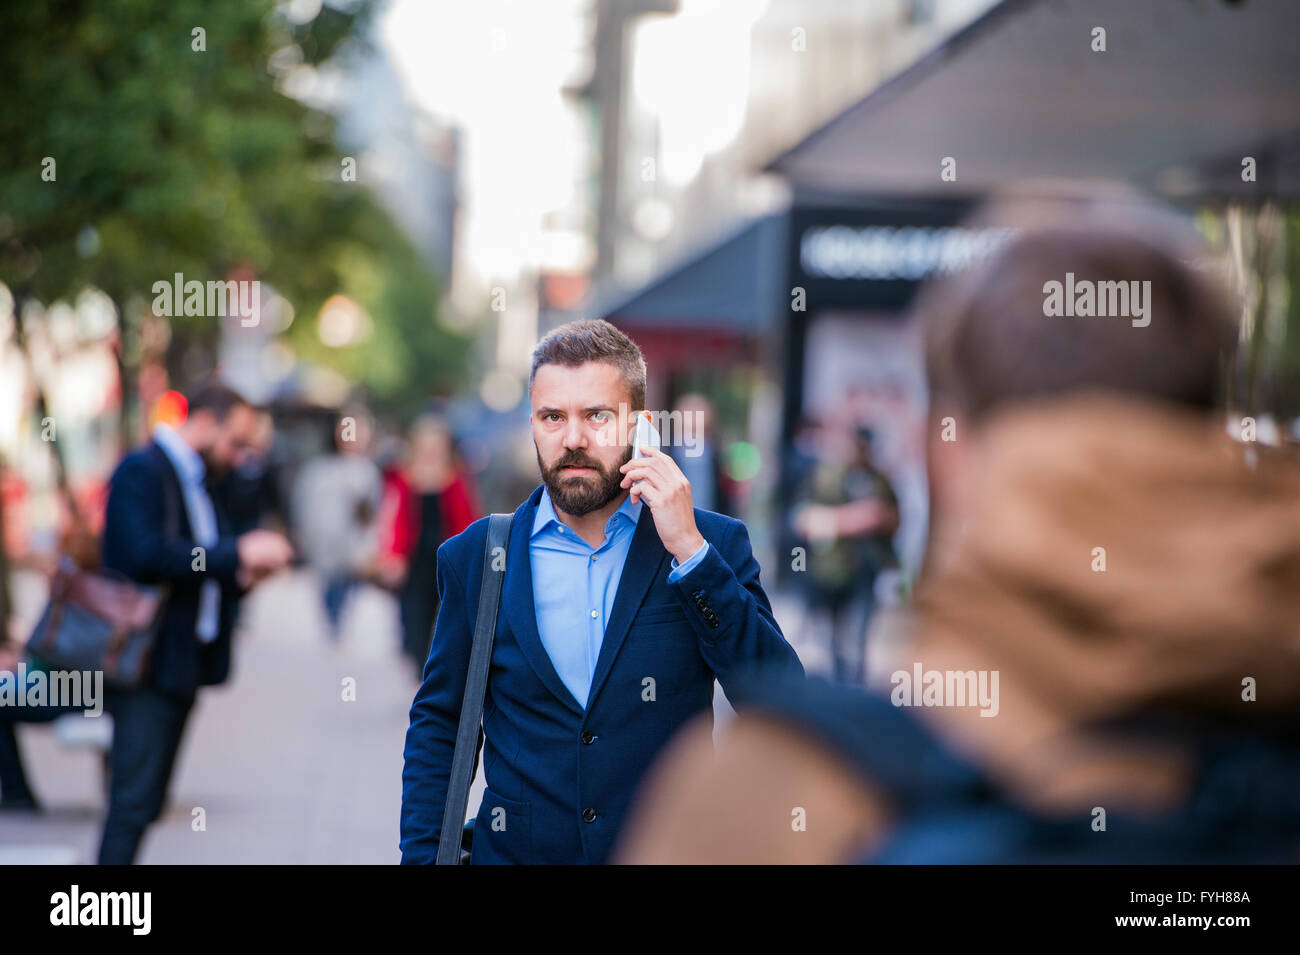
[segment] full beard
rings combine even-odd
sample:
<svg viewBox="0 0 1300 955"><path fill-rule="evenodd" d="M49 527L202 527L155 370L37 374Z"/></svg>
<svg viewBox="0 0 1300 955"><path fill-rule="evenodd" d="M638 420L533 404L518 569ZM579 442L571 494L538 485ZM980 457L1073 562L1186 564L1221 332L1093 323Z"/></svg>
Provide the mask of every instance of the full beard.
<svg viewBox="0 0 1300 955"><path fill-rule="evenodd" d="M212 481L218 481L224 477L230 469L228 465L215 460L207 450L200 450L198 453L204 463L205 469L205 480Z"/></svg>
<svg viewBox="0 0 1300 955"><path fill-rule="evenodd" d="M621 484L623 475L618 468L631 459L633 449L630 445L620 461L607 472L597 461L586 457L580 453L567 453L551 468L546 467L535 444L539 468L554 505L560 510L572 516L582 516L602 508L622 492ZM568 476L563 469L570 465L590 468L596 472L595 476Z"/></svg>

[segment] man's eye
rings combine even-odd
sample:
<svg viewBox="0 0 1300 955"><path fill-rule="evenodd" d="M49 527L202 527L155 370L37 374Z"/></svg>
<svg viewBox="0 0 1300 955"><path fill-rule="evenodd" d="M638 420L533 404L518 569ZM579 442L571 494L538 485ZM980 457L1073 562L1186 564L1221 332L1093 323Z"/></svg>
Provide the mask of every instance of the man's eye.
<svg viewBox="0 0 1300 955"><path fill-rule="evenodd" d="M608 412L596 412L592 414L592 418L599 423L605 423L608 419Z"/></svg>

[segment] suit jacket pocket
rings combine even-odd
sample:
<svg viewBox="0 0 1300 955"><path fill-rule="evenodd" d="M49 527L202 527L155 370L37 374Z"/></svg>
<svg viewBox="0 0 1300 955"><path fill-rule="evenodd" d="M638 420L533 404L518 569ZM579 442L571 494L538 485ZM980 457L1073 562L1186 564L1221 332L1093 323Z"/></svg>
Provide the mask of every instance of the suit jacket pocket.
<svg viewBox="0 0 1300 955"><path fill-rule="evenodd" d="M531 849L531 815L529 802L506 799L491 789L485 789L479 811L476 817L471 857L473 864L527 864Z"/></svg>
<svg viewBox="0 0 1300 955"><path fill-rule="evenodd" d="M637 613L633 619L633 626L644 624L657 624L670 623L688 626L685 610L677 604L644 605Z"/></svg>

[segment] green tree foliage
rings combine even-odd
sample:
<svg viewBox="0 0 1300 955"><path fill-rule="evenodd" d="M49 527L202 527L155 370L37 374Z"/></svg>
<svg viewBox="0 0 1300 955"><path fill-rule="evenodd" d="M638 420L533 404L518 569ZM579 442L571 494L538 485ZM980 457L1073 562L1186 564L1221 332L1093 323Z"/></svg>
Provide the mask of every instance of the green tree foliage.
<svg viewBox="0 0 1300 955"><path fill-rule="evenodd" d="M327 6L305 26L288 23L270 0L213 3L200 0L13 0L0 6L0 62L5 64L0 122L0 277L20 298L69 299L87 283L103 289L121 306L134 295L151 301L151 285L178 272L202 280L224 278L235 266L246 265L291 301L299 318L290 337L302 352L366 386L385 406L406 407L428 392L456 387L466 343L437 323L438 282L362 184L342 180L331 118L283 94L278 85L295 64L317 65L345 50L371 11L368 1L342 11ZM337 292L354 297L373 317L375 334L351 348L327 349L314 339L314 317L322 302ZM185 337L216 340L216 322L174 328ZM55 180L42 180L48 157L55 162Z"/></svg>

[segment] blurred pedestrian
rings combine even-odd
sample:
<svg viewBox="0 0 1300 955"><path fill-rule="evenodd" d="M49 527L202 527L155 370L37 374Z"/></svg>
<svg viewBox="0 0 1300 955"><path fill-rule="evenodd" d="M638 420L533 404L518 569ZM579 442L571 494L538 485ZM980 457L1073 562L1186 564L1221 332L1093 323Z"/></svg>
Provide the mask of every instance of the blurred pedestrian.
<svg viewBox="0 0 1300 955"><path fill-rule="evenodd" d="M212 484L212 495L228 516L233 531L237 534L263 526L281 527L285 524L281 499L271 457L271 451L275 430L271 413L259 411L253 442L245 459Z"/></svg>
<svg viewBox="0 0 1300 955"><path fill-rule="evenodd" d="M378 527L376 519L383 491L382 477L377 465L368 457L371 432L369 417L356 409L341 416L334 430L332 452L314 458L303 467L294 484L291 507L294 514L294 530L305 560L318 581L331 639L337 640L343 611L354 588L375 561L378 547Z"/></svg>
<svg viewBox="0 0 1300 955"><path fill-rule="evenodd" d="M802 582L810 627L825 631L836 682L863 684L866 680L866 634L875 606L874 588L877 575L884 569L898 566L891 539L898 526L898 503L889 480L873 465L871 450L872 434L868 429L823 428L819 455L796 492L791 517L796 545L803 548L807 568L795 578Z"/></svg>
<svg viewBox="0 0 1300 955"><path fill-rule="evenodd" d="M224 513L213 501L206 484L241 463L254 443L258 413L238 392L211 380L189 392L187 417L178 428L157 424L151 442L126 456L111 478L102 543L102 566L142 584L167 586L168 592L145 686L132 690L108 689L105 708L113 717L109 805L99 852L99 864L130 864L135 860L145 829L160 813L198 687L223 683L229 675L232 631L240 598L247 590L287 563L293 552L283 536L260 528L235 536Z"/></svg>
<svg viewBox="0 0 1300 955"><path fill-rule="evenodd" d="M481 514L472 483L459 464L451 429L439 418L426 415L412 425L405 465L391 470L385 477L384 511L386 518L381 529L378 575L382 582L400 592L403 649L419 675L427 660L439 603L437 580L437 553L444 541L460 533Z"/></svg>
<svg viewBox="0 0 1300 955"><path fill-rule="evenodd" d="M634 862L1080 862L1169 863L1294 862L1300 851L1300 659L1293 650L1300 609L1300 462L1233 444L1214 410L1238 311L1197 263L1204 251L1161 216L1105 192L1020 206L977 222L1021 230L986 261L932 291L920 306L928 324L932 538L916 600L914 655L879 692L861 694L811 681L753 683L715 757L705 726L685 733L646 792L620 858ZM1129 302L1131 315L1056 317L1045 313L1044 294L1068 275L1074 283L1122 283L1143 302ZM809 822L805 838L789 838L789 806L803 806Z"/></svg>
<svg viewBox="0 0 1300 955"><path fill-rule="evenodd" d="M702 509L733 516L736 509L722 454L714 436L714 406L704 394L688 393L678 399L673 410L681 422L681 434L664 448L690 482L696 505Z"/></svg>
<svg viewBox="0 0 1300 955"><path fill-rule="evenodd" d="M818 418L810 415L801 415L794 426L790 444L786 451L787 469L792 486L797 487L803 484L818 460L823 424Z"/></svg>
<svg viewBox="0 0 1300 955"><path fill-rule="evenodd" d="M24 766L16 731L17 723L48 723L65 714L80 711L76 707L61 705L17 705L7 702L0 706L0 812L41 812L42 808L31 787ZM24 649L21 644L0 642L0 685L11 682L10 693L16 693L18 679L23 676ZM28 672L29 686L35 675Z"/></svg>

